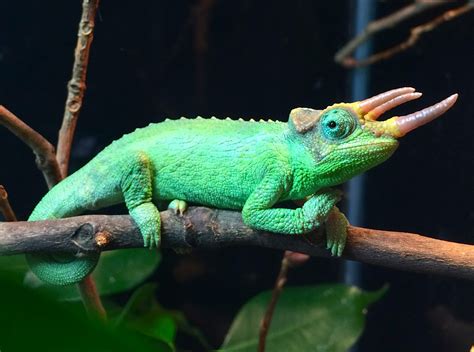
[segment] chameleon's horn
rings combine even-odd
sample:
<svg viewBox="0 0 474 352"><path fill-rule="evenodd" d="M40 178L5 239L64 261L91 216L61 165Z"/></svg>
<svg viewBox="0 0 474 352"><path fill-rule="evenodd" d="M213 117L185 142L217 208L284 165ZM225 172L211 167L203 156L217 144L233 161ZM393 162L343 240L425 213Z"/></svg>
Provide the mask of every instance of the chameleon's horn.
<svg viewBox="0 0 474 352"><path fill-rule="evenodd" d="M394 89L377 95L373 97L366 99L357 103L359 109L364 115L371 111L377 107L389 101L398 96L403 95L409 93L413 93L416 89L409 87L404 87L402 88Z"/></svg>
<svg viewBox="0 0 474 352"><path fill-rule="evenodd" d="M424 109L411 114L397 117L395 117L397 126L400 133L399 134L400 137L417 128L435 119L443 114L452 107L458 98L458 94L454 94L434 105Z"/></svg>
<svg viewBox="0 0 474 352"><path fill-rule="evenodd" d="M370 120L375 120L379 118L382 114L396 107L409 101L417 99L422 96L422 93L416 92L408 93L400 95L376 107L367 113L363 118Z"/></svg>
<svg viewBox="0 0 474 352"><path fill-rule="evenodd" d="M385 121L373 121L367 120L365 126L378 134L388 134L396 138L402 137L409 132L435 119L443 114L452 107L458 98L458 94L454 94L432 106L408 115L393 117Z"/></svg>

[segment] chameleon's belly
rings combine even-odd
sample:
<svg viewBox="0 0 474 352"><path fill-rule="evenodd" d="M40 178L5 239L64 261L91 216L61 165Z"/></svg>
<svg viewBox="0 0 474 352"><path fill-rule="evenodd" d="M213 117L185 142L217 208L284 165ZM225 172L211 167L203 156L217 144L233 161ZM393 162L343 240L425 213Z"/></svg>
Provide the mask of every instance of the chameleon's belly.
<svg viewBox="0 0 474 352"><path fill-rule="evenodd" d="M249 196L255 189L260 181L260 178L255 177L244 179L239 178L235 169L221 169L217 170L201 168L181 168L172 172L162 171L158 170L154 185L154 200L169 200L178 199L213 207L232 209L241 209L244 205Z"/></svg>
<svg viewBox="0 0 474 352"><path fill-rule="evenodd" d="M155 200L169 200L178 199L214 207L232 209L241 209L250 195L261 182L266 173L262 160L266 158L259 159L254 151L241 141L228 141L224 143L215 143L208 145L192 143L188 150L181 145L179 151L175 153L168 148L160 153L156 153L154 159L155 172L153 193Z"/></svg>

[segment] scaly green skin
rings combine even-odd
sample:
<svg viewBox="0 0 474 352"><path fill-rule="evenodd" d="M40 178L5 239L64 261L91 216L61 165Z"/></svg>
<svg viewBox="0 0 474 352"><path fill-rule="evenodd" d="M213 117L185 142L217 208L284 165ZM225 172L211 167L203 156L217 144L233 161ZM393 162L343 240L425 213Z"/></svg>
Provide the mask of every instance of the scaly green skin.
<svg viewBox="0 0 474 352"><path fill-rule="evenodd" d="M29 221L60 218L77 215L84 211L97 209L124 202L142 233L145 247L158 247L160 243L160 215L155 205L160 201L181 200L218 208L241 209L244 222L252 228L285 234L304 234L321 226L329 216L331 220L327 227L328 246L333 254L340 255L345 244L347 220L334 206L340 198L340 192L328 188L339 184L387 159L397 147L397 141L391 136L376 136L372 131L363 128L356 113L347 127L347 112L343 109L329 109L326 114L338 123L339 133L334 134L327 116L307 130L300 127L308 115L319 111L307 109L294 109L288 122L227 120L195 118L191 119L169 120L140 129L114 142L83 167L53 188L41 201L30 216ZM98 255L68 258L67 256L27 255L32 270L38 277L49 283L62 285L78 282L92 271L98 260ZM302 208L290 209L278 207L280 201L307 199ZM174 202L171 206L182 210L185 203Z"/></svg>

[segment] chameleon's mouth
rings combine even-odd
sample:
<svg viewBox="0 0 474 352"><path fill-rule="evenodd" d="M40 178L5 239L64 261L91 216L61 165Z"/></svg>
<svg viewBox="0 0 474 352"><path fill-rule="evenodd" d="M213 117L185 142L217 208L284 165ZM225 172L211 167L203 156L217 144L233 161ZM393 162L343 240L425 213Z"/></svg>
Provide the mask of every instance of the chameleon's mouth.
<svg viewBox="0 0 474 352"><path fill-rule="evenodd" d="M451 108L458 98L458 94L454 94L434 105L416 112L402 116L395 116L384 121L376 121L382 114L404 103L421 97L421 93L415 92L415 88L405 87L404 88L394 89L365 100L350 104L360 117L360 122L364 127L369 129L377 135L389 135L395 138L399 138L419 127L435 119L443 114Z"/></svg>

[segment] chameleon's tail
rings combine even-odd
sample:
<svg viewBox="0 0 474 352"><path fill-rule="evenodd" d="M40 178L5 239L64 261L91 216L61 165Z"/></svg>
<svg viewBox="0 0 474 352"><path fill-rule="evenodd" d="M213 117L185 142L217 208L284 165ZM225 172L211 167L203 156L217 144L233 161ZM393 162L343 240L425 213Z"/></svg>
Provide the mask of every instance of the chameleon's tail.
<svg viewBox="0 0 474 352"><path fill-rule="evenodd" d="M76 283L80 281L93 271L99 259L99 253L94 253L85 255L82 253L78 255L62 253L55 253L53 254L27 254L26 258L29 265L34 274L43 281L50 284L59 285L66 285ZM80 192L78 188L81 183L76 175L72 175L57 185L47 193L36 207L27 221L32 221L63 218L80 214L84 210L78 206L82 202L78 199Z"/></svg>
<svg viewBox="0 0 474 352"><path fill-rule="evenodd" d="M100 254L96 253L79 258L70 253L69 255L63 254L27 254L26 258L29 265L34 274L43 281L49 284L58 285L66 285L76 283L84 279L87 275L91 273L97 264Z"/></svg>

